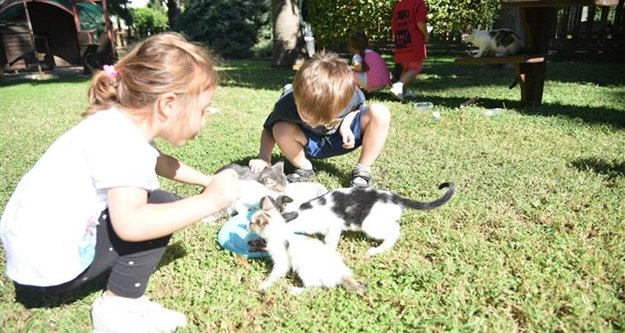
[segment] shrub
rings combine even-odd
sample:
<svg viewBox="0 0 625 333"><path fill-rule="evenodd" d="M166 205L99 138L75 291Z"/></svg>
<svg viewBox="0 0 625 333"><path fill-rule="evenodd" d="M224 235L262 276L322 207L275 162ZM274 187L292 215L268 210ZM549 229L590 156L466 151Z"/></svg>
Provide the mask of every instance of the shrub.
<svg viewBox="0 0 625 333"><path fill-rule="evenodd" d="M398 1L394 0L379 1L373 0L346 0L340 1L306 0L303 7L304 19L312 25L316 41L319 48L329 48L340 52L346 50L346 39L350 31L357 29L366 31L372 43L380 43L385 44L392 41L390 27L393 8ZM469 23L475 27L490 27L499 13L499 0L426 0L429 9L428 14L429 24L435 28L434 36L446 34L455 34Z"/></svg>
<svg viewBox="0 0 625 333"><path fill-rule="evenodd" d="M225 58L248 58L252 56L254 47L258 45L262 46L262 37L267 38L264 27L271 26L271 20L269 12L270 0L190 0L186 3L186 7L180 15L174 29L182 33L192 40L202 42L206 44Z"/></svg>
<svg viewBox="0 0 625 333"><path fill-rule="evenodd" d="M137 34L142 37L161 32L168 30L168 20L167 15L165 11L152 8L138 8L133 10L134 26L137 30Z"/></svg>

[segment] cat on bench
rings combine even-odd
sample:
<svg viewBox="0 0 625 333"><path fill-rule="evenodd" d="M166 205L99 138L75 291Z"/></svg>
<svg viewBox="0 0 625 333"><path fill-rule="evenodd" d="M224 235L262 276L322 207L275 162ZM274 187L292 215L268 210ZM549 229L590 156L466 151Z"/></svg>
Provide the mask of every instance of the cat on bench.
<svg viewBox="0 0 625 333"><path fill-rule="evenodd" d="M474 58L480 58L486 55L493 55L497 57L507 56L519 54L524 52L524 47L523 43L517 34L508 29L484 30L480 30L469 27L462 34L462 42L465 44L472 44L478 47L478 51L474 56Z"/></svg>

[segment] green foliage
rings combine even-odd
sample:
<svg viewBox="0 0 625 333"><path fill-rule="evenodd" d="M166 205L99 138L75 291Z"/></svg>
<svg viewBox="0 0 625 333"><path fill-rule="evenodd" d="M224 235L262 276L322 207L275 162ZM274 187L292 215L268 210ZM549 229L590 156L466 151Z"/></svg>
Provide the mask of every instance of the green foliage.
<svg viewBox="0 0 625 333"><path fill-rule="evenodd" d="M304 2L305 20L311 24L314 34L316 42L320 48L329 48L341 52L347 51L346 41L350 32L357 29L366 31L371 43L390 40L390 25L393 5L393 1L358 0L340 1L308 0Z"/></svg>
<svg viewBox="0 0 625 333"><path fill-rule="evenodd" d="M372 43L388 44L392 39L390 28L393 8L398 1L394 0L377 1L373 0L345 0L341 1L305 0L304 5L305 20L312 25L316 41L320 48L329 48L340 52L346 50L346 39L350 31L358 29L366 31ZM499 5L499 0L427 0L428 10L428 24L434 27L434 35L439 34L457 33L469 24L475 27L490 27L498 15Z"/></svg>
<svg viewBox="0 0 625 333"><path fill-rule="evenodd" d="M127 0L115 0L107 2L107 8L110 15L115 15L123 19L127 24L132 25L133 21L132 10L127 6L129 1Z"/></svg>
<svg viewBox="0 0 625 333"><path fill-rule="evenodd" d="M140 8L134 9L133 13L134 17L134 25L138 32L139 36L146 36L149 34L154 34L160 32L166 31L168 28L168 20L166 12L163 10L156 9L147 7L148 8Z"/></svg>
<svg viewBox="0 0 625 333"><path fill-rule="evenodd" d="M146 7L164 11L166 10L166 9L165 5L164 5L162 0L149 0Z"/></svg>
<svg viewBox="0 0 625 333"><path fill-rule="evenodd" d="M266 28L271 26L271 21L269 9L270 1L266 0L259 1L255 0L188 0L183 12L179 15L175 30L180 31L192 40L203 42L225 58L247 58L252 55L254 46L267 39Z"/></svg>

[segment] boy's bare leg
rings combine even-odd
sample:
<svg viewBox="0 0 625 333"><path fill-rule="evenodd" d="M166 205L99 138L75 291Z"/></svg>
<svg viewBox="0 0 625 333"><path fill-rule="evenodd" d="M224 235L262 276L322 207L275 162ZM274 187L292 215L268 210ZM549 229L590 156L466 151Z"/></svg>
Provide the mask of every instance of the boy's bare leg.
<svg viewBox="0 0 625 333"><path fill-rule="evenodd" d="M306 170L312 170L313 167L311 162L306 158L303 147L307 144L308 139L298 125L286 122L278 122L273 127L273 136L278 146L285 157L294 167Z"/></svg>
<svg viewBox="0 0 625 333"><path fill-rule="evenodd" d="M389 109L385 106L381 104L372 104L362 117L362 130L363 134L361 152L357 163L364 166L371 166L379 155L385 143L389 129L391 117Z"/></svg>

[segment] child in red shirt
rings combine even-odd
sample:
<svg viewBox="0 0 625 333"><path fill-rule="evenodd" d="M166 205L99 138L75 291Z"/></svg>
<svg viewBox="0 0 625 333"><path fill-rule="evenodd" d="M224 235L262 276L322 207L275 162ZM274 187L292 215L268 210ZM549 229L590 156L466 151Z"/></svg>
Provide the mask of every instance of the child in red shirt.
<svg viewBox="0 0 625 333"><path fill-rule="evenodd" d="M392 85L391 91L399 100L403 101L405 97L415 98L417 96L406 89L406 85L419 74L423 66L423 59L427 58L426 44L429 40L430 36L427 30L427 7L423 0L401 0L395 7L393 12L391 29L393 33L395 46L394 51L395 62L403 67L398 81Z"/></svg>

